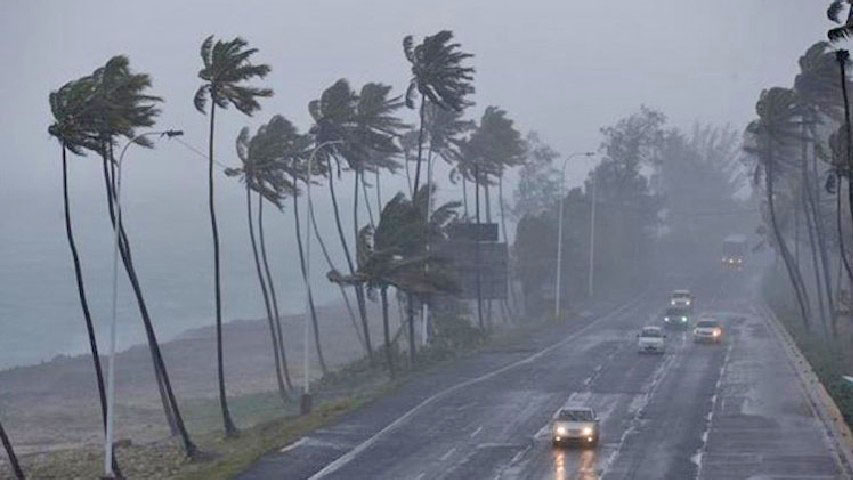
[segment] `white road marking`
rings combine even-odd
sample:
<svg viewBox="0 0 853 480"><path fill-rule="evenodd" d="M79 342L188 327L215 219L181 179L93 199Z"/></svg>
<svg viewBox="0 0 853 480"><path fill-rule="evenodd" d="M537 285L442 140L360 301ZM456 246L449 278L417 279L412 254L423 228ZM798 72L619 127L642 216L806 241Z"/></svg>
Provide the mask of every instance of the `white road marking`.
<svg viewBox="0 0 853 480"><path fill-rule="evenodd" d="M707 445L707 440L713 424L714 411L717 405L718 393L721 389L721 387L729 361L734 339L729 340L725 355L718 378L715 384L714 393L711 398L711 406L710 410L706 416L706 426L701 438L701 444L694 455L691 457L691 461L697 465L696 476L697 480L701 478L703 463L703 459Z"/></svg>
<svg viewBox="0 0 853 480"><path fill-rule="evenodd" d="M470 434L471 439L472 438L476 436L482 431L483 427L481 426L480 425L475 431Z"/></svg>
<svg viewBox="0 0 853 480"><path fill-rule="evenodd" d="M345 454L330 463L309 478L309 480L317 480L335 472L350 462L363 452L372 446L383 436L389 432L394 430L407 421L415 414L429 404L440 398L469 386L492 378L505 372L530 363L574 340L579 335L606 320L614 317L633 307L648 294L649 290L642 293L612 312L597 319L576 331L562 340L543 349L525 358L475 378L467 380L447 388L427 398L382 429Z"/></svg>
<svg viewBox="0 0 853 480"><path fill-rule="evenodd" d="M286 446L279 451L283 453L298 447L307 442L307 437L301 437L300 439Z"/></svg>

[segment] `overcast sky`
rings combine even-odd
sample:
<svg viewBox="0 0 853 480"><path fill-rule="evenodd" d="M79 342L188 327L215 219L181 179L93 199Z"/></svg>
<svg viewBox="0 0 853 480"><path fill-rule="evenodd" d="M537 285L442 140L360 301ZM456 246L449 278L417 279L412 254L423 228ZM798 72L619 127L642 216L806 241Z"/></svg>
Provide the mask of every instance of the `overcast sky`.
<svg viewBox="0 0 853 480"><path fill-rule="evenodd" d="M470 114L477 117L491 103L505 108L523 130L533 130L563 154L598 148L600 127L614 122L645 104L665 112L673 125L688 127L696 120L743 127L752 115L754 102L763 87L791 84L799 56L809 45L824 38L826 1L784 0L641 0L614 2L599 0L438 0L427 2L395 0L229 1L171 0L138 2L81 0L69 1L6 0L0 3L0 132L3 148L0 158L0 289L0 323L25 312L36 319L67 311L79 323L61 214L59 150L46 131L51 118L47 100L50 91L101 66L113 54L128 54L133 69L153 75L153 92L165 98L158 127L185 129L187 143L205 148L207 119L193 109L192 96L199 83L199 45L208 34L227 39L240 34L260 50L254 60L272 64L272 74L262 82L276 93L251 120L232 109L217 116L216 158L224 164L235 164L234 139L242 125L256 127L276 113L284 114L304 130L308 127L307 103L338 78L347 77L357 89L368 80L390 84L401 94L410 75L400 42L407 33L419 37L451 28L465 51L475 54L477 104ZM199 304L191 308L202 320L213 310L209 296L209 228L206 215L206 172L204 161L177 143L161 141L153 151L131 148L125 168L125 213L144 277L174 280L155 306L188 301L190 288L200 283ZM104 307L111 235L104 214L103 189L98 160L91 158L72 160L71 187L75 218L95 306ZM240 290L230 278L251 278L241 186L221 176L217 179L224 251L236 259L225 264L226 318L260 313L255 296L252 309L237 306L257 285ZM55 310L38 312L45 299L24 300L34 281L58 298ZM282 221L269 232L279 245L292 249L290 224ZM323 230L331 238L334 232L327 203L318 204ZM579 163L570 169L571 181L578 184L589 164ZM383 185L385 199L404 183L388 178ZM442 186L443 197L454 197L459 187ZM342 203L348 204L352 194L342 187ZM297 306L300 291L287 291ZM328 285L321 277L325 298L330 300Z"/></svg>

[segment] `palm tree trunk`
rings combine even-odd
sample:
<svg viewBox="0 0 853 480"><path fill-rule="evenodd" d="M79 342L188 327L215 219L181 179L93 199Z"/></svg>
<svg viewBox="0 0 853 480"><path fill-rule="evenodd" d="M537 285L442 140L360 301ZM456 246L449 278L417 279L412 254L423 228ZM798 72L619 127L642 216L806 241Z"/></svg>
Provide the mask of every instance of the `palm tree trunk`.
<svg viewBox="0 0 853 480"><path fill-rule="evenodd" d="M837 329L837 313L831 278L831 266L826 241L826 234L824 230L824 219L821 213L820 202L820 183L817 168L817 155L816 146L812 146L815 150L812 157L812 176L813 182L808 191L812 194L809 197L811 210L815 225L815 231L823 273L825 290L826 302L829 312L829 319L831 320L833 332Z"/></svg>
<svg viewBox="0 0 853 480"><path fill-rule="evenodd" d="M280 396L283 402L287 403L287 395L284 383L279 354L279 346L270 303L269 294L262 271L254 229L251 196L251 190L249 181L247 179L246 186L246 199L248 224L253 257L260 288L264 302L272 344L277 384Z"/></svg>
<svg viewBox="0 0 853 480"><path fill-rule="evenodd" d="M484 198L485 202L486 224L492 224L490 195L489 190L489 180L487 174L484 183ZM486 301L486 323L489 329L493 327L493 308L492 295L493 293L490 288L489 297Z"/></svg>
<svg viewBox="0 0 853 480"><path fill-rule="evenodd" d="M475 201L477 233L475 237L475 259L476 281L477 307L478 325L481 331L485 330L484 320L482 313L482 296L480 262L480 240L479 236L480 214L479 176L479 167L475 163Z"/></svg>
<svg viewBox="0 0 853 480"><path fill-rule="evenodd" d="M391 348L390 330L388 304L387 285L383 285L380 289L383 323L383 332L385 347L386 359L391 378L395 378L395 370Z"/></svg>
<svg viewBox="0 0 853 480"><path fill-rule="evenodd" d="M214 198L213 166L214 152L213 148L214 136L214 121L216 101L212 98L210 113L209 137L208 174L208 203L213 245L215 318L217 351L217 368L220 406L224 424L225 437L232 437L238 432L231 417L227 402L224 367L222 332L221 292L220 275L219 237L215 211Z"/></svg>
<svg viewBox="0 0 853 480"><path fill-rule="evenodd" d="M800 309L803 322L808 331L810 323L804 292L801 291L801 285L795 272L790 252L782 235L777 222L773 197L773 163L772 152L768 152L769 160L766 167L766 183L768 204L772 228L776 239L779 252L782 257L789 277L795 292Z"/></svg>
<svg viewBox="0 0 853 480"><path fill-rule="evenodd" d="M67 163L67 151L63 142L62 149L62 167L63 199L66 234L67 240L72 254L75 276L79 299L85 322L89 344L95 371L99 400L101 408L103 429L106 430L107 410L105 383L97 345L96 335L90 311L83 278L81 265L72 228L68 188ZM121 473L115 456L113 456L113 472L120 477Z"/></svg>
<svg viewBox="0 0 853 480"><path fill-rule="evenodd" d="M329 185L332 202L335 221L349 270L351 275L355 275L355 269L345 236L343 230L338 203L334 189L334 171L332 168L331 157L328 158L329 178ZM372 347L368 328L365 299L363 288L359 285L354 285L359 314L361 319L366 349L368 353L368 357L372 362L373 358Z"/></svg>
<svg viewBox="0 0 853 480"><path fill-rule="evenodd" d="M326 376L327 370L320 340L319 327L315 303L313 298L313 294L307 274L306 261L303 249L298 201L294 196L293 201L294 207L293 207L295 227L300 263L300 269L306 289L308 298L310 312L312 320L315 348L322 373ZM308 349L307 345L303 347ZM296 182L295 176L293 181Z"/></svg>
<svg viewBox="0 0 853 480"><path fill-rule="evenodd" d="M3 445L8 457L13 473L18 480L24 480L25 478L23 471L20 466L12 445L1 423L0 425L0 441Z"/></svg>
<svg viewBox="0 0 853 480"><path fill-rule="evenodd" d="M404 164L407 183L410 199L413 195L412 180L410 171L408 154L404 152Z"/></svg>
<svg viewBox="0 0 853 480"><path fill-rule="evenodd" d="M415 331L414 324L414 297L410 292L406 292L407 300L407 318L409 334L409 349L411 366L414 367L416 359Z"/></svg>
<svg viewBox="0 0 853 480"><path fill-rule="evenodd" d="M318 229L313 207L313 201L309 199L309 207L310 222L312 225L314 234L320 246L324 257L330 270L337 270L331 258L325 243ZM340 291L357 338L360 344L364 347L365 343L349 298L345 288L341 284L337 284Z"/></svg>
<svg viewBox="0 0 853 480"><path fill-rule="evenodd" d="M119 248L121 260L133 290L140 315L147 330L149 324L153 332L153 323L149 315L144 297L133 264L131 247L123 224L121 226ZM159 348L154 337L154 344L148 339L148 345L151 356L155 379L166 419L173 436L181 433L177 421L175 413L175 406L171 401L164 382L163 375L164 365L158 359L157 352ZM111 148L108 152L107 146L102 146L102 169L107 199L108 211L112 227L116 229L115 200L115 194L112 187L114 183L108 169L108 164L114 164Z"/></svg>
<svg viewBox="0 0 853 480"><path fill-rule="evenodd" d="M283 338L283 334L277 300L277 295L273 280L268 263L265 245L265 239L263 213L263 199L262 195L258 194L258 231L259 235L261 256L263 263L265 273L266 283L270 294L274 317L274 324L278 341L279 352L281 357L281 363L286 385L288 389L292 390L293 386L289 371L286 354L286 350Z"/></svg>
<svg viewBox="0 0 853 480"><path fill-rule="evenodd" d="M846 52L839 51L835 53L840 67L840 78L844 109L844 122L846 134L847 158L848 199L848 205L850 209L851 218L853 218L853 131L851 131L851 119L850 106L847 88L847 81L845 69L845 64L847 60L847 56ZM845 252L841 251L841 255L845 260L845 264L852 283L853 277L845 256ZM841 234L841 227L839 222L839 230L840 238L844 238ZM839 187L839 196L840 194L840 175L837 184Z"/></svg>
<svg viewBox="0 0 853 480"><path fill-rule="evenodd" d="M841 197L843 193L843 186L840 174L836 174L836 183L837 187L836 198L836 226L839 243L840 256L843 264L848 276L849 281L853 283L853 271L847 257L843 228L842 206Z"/></svg>
<svg viewBox="0 0 853 480"><path fill-rule="evenodd" d="M508 249L509 242L506 228L504 199L503 192L503 169L498 177L499 199L499 203L501 222L501 228L504 242ZM514 316L512 305L516 303L514 297L510 278L508 273L506 287L507 295L503 301L506 312L509 315L507 320L511 320Z"/></svg>
<svg viewBox="0 0 853 480"><path fill-rule="evenodd" d="M378 167L375 172L375 180L377 203L377 217L381 217L381 213L383 208L381 196L381 192L380 173Z"/></svg>
<svg viewBox="0 0 853 480"><path fill-rule="evenodd" d="M463 173L462 178L463 203L463 208L465 219L469 218L467 191L465 175Z"/></svg>
<svg viewBox="0 0 853 480"><path fill-rule="evenodd" d="M363 177L363 172L362 175L362 181L361 181L363 197L366 209L368 213L369 219L369 223L371 228L375 229L375 221L372 207L369 198L367 190L367 185ZM381 205L379 208L381 209Z"/></svg>
<svg viewBox="0 0 853 480"><path fill-rule="evenodd" d="M825 301L825 291L821 275L821 267L818 258L818 247L816 237L817 223L818 219L813 215L812 204L812 184L809 173L808 145L806 124L802 124L801 129L802 138L801 143L801 193L800 197L809 244L813 271L814 271L818 308L824 336L828 338L828 322L827 307Z"/></svg>
<svg viewBox="0 0 853 480"><path fill-rule="evenodd" d="M412 199L416 195L419 188L420 173L421 169L423 142L424 127L425 107L426 101L424 96L422 93L419 112L420 123L418 141L418 157L417 161L412 194Z"/></svg>

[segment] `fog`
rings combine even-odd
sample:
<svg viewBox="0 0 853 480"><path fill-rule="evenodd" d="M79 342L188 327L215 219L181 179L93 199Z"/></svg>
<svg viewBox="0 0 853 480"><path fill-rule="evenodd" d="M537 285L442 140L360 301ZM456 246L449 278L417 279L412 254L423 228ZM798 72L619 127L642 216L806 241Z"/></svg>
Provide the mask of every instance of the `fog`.
<svg viewBox="0 0 853 480"><path fill-rule="evenodd" d="M157 138L152 149L130 146L123 164L122 212L142 286L160 341L183 339L168 346L166 357L175 368L179 394L196 402L187 410L190 426L206 433L222 426L211 407L215 393L215 347L208 329L214 325L213 268L207 197L208 118L193 107L193 95L201 83L199 46L208 34L227 41L239 35L259 50L251 61L271 65L271 74L252 83L275 91L250 118L233 108L217 110L214 143L216 199L222 256L223 320L232 323L226 341L230 382L247 425L266 421L276 376L257 378L273 369L263 322L233 322L266 318L248 234L244 184L223 174L224 167L240 167L234 141L243 126L254 132L276 114L284 115L304 134L313 124L306 105L342 77L357 91L368 81L391 85L393 95L403 95L412 75L401 42L450 29L475 68L473 106L465 110L465 118L479 121L489 105L504 109L524 138L530 131L561 155L552 165L558 170L573 153L595 152L567 160L566 182L571 192L565 200L567 231L554 235L557 201L528 216L529 225L517 229L521 215L511 216L505 236L537 254L566 247L567 314L562 311L552 276L555 263L537 257L540 276L516 307L538 321L590 318L600 314L611 330L589 341L616 343L611 332L637 327L624 317L603 315L643 289L670 290L684 280L718 309L746 309L747 297L760 291L756 275L691 277L719 260L721 237L731 232L748 233L751 247L770 245L753 233L761 219L748 180L739 179L728 198L707 205L714 192L704 190L751 171L741 147L744 128L755 116L755 102L763 88L792 85L801 53L826 36L827 22L821 6L799 0L651 0L615 2L569 0L404 2L399 0L243 1L178 1L118 2L82 0L73 2L21 1L0 3L0 98L0 133L4 146L0 162L0 359L0 415L6 388L9 412L22 412L33 394L47 395L43 408L89 406L78 432L52 433L50 415L25 437L33 452L51 444L92 445L102 439L91 390L63 405L63 392L40 388L61 371L81 373L86 360L55 356L87 354L88 346L64 227L60 146L46 131L53 121L47 96L69 81L89 74L116 54L128 55L132 71L151 75L151 93L164 99L155 129L181 129L181 139ZM701 184L690 170L667 165L663 180L656 164L638 162L650 195L668 191L669 202L653 212L661 225L641 219L605 203L619 196L619 186L601 185L599 218L611 218L596 234L588 174L608 156L606 128L648 111L663 113L660 130L677 129L695 141L694 124L731 134L730 151L717 160L739 166ZM111 294L113 233L107 212L101 158L69 155L70 204L85 283L102 352L106 349ZM143 329L127 278L119 270L118 349L125 352L118 388L128 409L138 399L141 414L120 433L141 443L167 436L148 360ZM292 200L286 200L281 211L265 208L267 247L291 357L299 359L307 346L302 337L305 290L298 266ZM338 287L324 277L329 269L316 244L312 246L311 280L332 368L357 363L364 352L344 312ZM325 181L313 190L318 226L339 269L346 265ZM345 234L353 250L353 186L346 173L336 184ZM658 364L624 361L623 367L656 388L674 360L667 357ZM460 200L463 185L449 182L450 165L436 160L437 203ZM382 171L382 203L408 188L405 174ZM637 318L655 318L667 297L633 303ZM396 339L405 344L402 298L391 295ZM651 398L616 398L607 407L629 419L632 408ZM380 303L367 301L376 348L381 342ZM503 189L509 200L523 177L518 167L505 174ZM730 350L707 355L709 370L723 372ZM629 251L624 236L637 231L650 234ZM578 357L578 371L594 371L585 386L603 369ZM417 108L396 111L409 125L418 125ZM311 352L309 377L320 379L320 360ZM762 313L750 310L743 323L757 329ZM525 346L506 355L506 366L521 361ZM612 257L586 260L593 244ZM325 400L340 400L338 386L326 386ZM13 434L32 426L15 414ZM592 295L592 272L599 267L599 295ZM667 159L674 161L682 144L673 141ZM512 408L531 408L522 394ZM621 359L626 349L619 347L607 359ZM508 303L496 316L514 317ZM774 265L769 252L755 264ZM780 360L768 354L760 360L772 365ZM678 407L705 408L698 400ZM295 401L286 405L288 415L299 408ZM487 341L473 333L477 349ZM351 478L375 478L361 470ZM498 212L495 188L490 209ZM688 348L682 335L678 355ZM369 218L362 205L361 224Z"/></svg>

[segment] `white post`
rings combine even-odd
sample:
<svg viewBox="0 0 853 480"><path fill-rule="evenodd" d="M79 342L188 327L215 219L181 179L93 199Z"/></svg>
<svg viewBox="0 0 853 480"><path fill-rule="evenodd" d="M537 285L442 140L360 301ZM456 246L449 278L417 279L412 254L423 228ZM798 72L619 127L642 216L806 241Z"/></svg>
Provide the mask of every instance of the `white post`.
<svg viewBox="0 0 853 480"><path fill-rule="evenodd" d="M426 346L428 342L428 323L430 319L430 311L428 302L422 302L421 323L421 342L422 346ZM427 222L428 224L431 216L432 197L431 193L432 171L432 162L428 160L427 177L427 191L428 195L427 204ZM427 238L426 249L429 250L429 242ZM426 268L428 272L429 267L427 264Z"/></svg>
<svg viewBox="0 0 853 480"><path fill-rule="evenodd" d="M590 299L594 294L594 252L595 240L594 236L595 230L595 210L596 202L595 198L596 184L596 177L594 170L590 173L591 187L591 208L590 231L589 263L588 292Z"/></svg>

